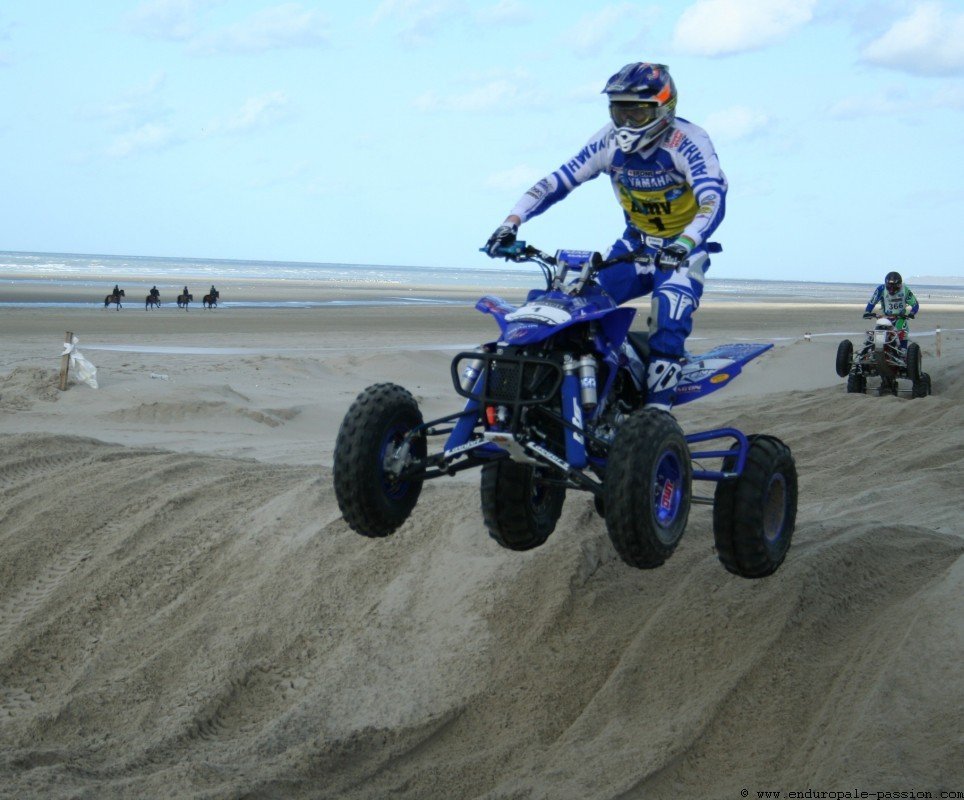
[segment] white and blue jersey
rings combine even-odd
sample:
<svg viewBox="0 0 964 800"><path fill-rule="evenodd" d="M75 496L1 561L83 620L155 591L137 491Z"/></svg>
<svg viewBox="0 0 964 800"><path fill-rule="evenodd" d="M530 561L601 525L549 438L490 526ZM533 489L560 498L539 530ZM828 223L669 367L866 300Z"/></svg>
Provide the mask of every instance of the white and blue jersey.
<svg viewBox="0 0 964 800"><path fill-rule="evenodd" d="M721 222L724 215L727 184L714 149L705 131L688 121L677 118L672 128L652 147L642 153L624 154L615 142L615 126L611 122L594 135L576 155L527 191L510 213L518 216L524 222L544 212L578 186L604 173L609 175L616 198L623 210L629 235L654 237L667 244L679 237L686 237L693 248L704 243Z"/></svg>
<svg viewBox="0 0 964 800"><path fill-rule="evenodd" d="M710 263L705 245L724 217L727 182L711 142L704 129L678 117L671 128L650 149L626 155L616 144L614 123L608 123L571 159L530 188L510 212L524 222L546 211L578 186L604 173L609 176L615 196L623 211L626 228L605 256L610 257L642 249L652 255L677 240L691 251L685 266L673 272L663 272L631 262L602 271L598 281L618 304L653 292L650 344L653 352L677 357L684 355L684 343L692 328L691 314L698 307L703 287L703 273Z"/></svg>

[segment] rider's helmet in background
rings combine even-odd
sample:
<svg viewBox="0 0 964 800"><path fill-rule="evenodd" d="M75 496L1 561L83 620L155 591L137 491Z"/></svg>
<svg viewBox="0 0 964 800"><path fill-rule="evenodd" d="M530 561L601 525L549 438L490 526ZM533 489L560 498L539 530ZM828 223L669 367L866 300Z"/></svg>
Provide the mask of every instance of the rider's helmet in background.
<svg viewBox="0 0 964 800"><path fill-rule="evenodd" d="M902 277L897 271L890 271L885 277L884 285L888 293L895 294L901 290L902 286Z"/></svg>
<svg viewBox="0 0 964 800"><path fill-rule="evenodd" d="M650 63L633 63L625 66L609 79L603 91L609 96L611 118L616 127L616 141L621 150L628 154L646 149L672 126L677 102L677 93L675 85L666 65Z"/></svg>

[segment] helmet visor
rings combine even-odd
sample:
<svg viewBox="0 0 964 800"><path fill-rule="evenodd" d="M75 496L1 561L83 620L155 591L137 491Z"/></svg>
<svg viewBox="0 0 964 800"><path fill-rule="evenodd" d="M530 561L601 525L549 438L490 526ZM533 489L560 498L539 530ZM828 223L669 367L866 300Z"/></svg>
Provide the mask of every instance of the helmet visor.
<svg viewBox="0 0 964 800"><path fill-rule="evenodd" d="M888 292L892 294L897 293L901 288L901 282L892 280L891 281L887 281L885 285Z"/></svg>
<svg viewBox="0 0 964 800"><path fill-rule="evenodd" d="M630 101L612 101L610 105L610 114L614 124L618 127L645 128L657 120L660 115L660 110L658 104Z"/></svg>

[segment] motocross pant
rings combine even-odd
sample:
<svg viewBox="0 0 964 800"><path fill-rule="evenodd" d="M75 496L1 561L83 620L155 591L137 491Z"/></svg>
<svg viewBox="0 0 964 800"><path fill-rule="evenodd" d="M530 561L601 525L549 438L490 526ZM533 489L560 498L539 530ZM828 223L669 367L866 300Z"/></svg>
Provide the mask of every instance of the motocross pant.
<svg viewBox="0 0 964 800"><path fill-rule="evenodd" d="M701 245L692 251L684 265L675 270L664 272L651 265L628 262L605 269L598 276L599 283L618 305L647 294L652 294L649 339L651 357L647 372L647 406L669 410L675 399L674 391L681 371L680 361L686 356L685 342L692 330L692 314L698 307L703 291L703 278L710 261L706 248ZM627 229L624 237L616 241L605 255L607 259L642 249L644 254L653 256L673 240L650 236L643 238L632 229Z"/></svg>

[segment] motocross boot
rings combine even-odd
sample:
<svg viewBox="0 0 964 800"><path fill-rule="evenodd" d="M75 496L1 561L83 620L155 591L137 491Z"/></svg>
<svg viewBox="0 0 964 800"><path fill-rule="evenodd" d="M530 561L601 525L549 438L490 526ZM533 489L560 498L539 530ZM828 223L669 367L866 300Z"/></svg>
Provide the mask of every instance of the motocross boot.
<svg viewBox="0 0 964 800"><path fill-rule="evenodd" d="M661 357L653 357L650 361L647 372L647 397L644 407L669 411L676 400L675 388L679 381L682 367L677 359Z"/></svg>

